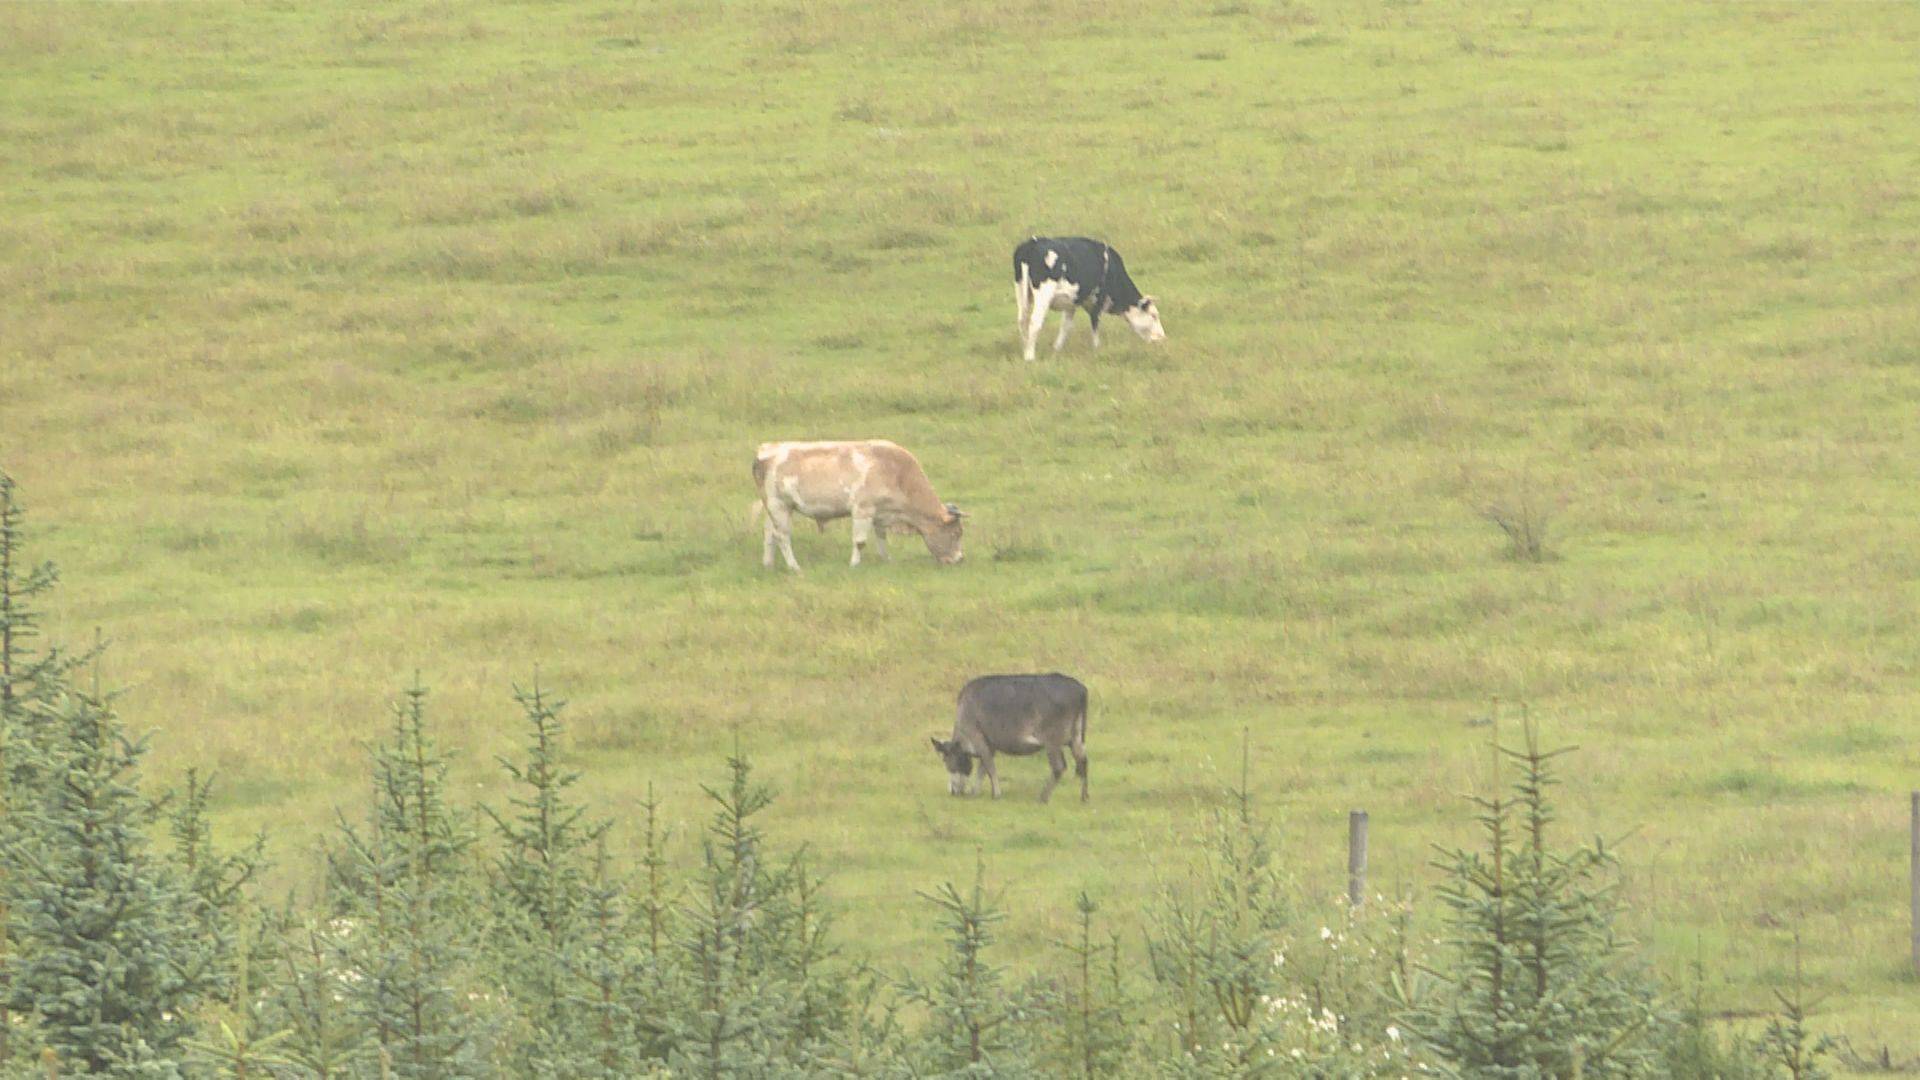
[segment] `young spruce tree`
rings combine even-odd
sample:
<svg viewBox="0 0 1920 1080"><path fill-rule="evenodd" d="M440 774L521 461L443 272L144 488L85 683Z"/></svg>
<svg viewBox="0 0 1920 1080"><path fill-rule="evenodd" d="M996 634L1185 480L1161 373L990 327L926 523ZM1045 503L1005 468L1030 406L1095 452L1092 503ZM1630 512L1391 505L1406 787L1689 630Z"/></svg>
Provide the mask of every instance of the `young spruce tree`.
<svg viewBox="0 0 1920 1080"><path fill-rule="evenodd" d="M245 917L237 918L227 929L233 943L233 967L224 989L226 999L202 1019L200 1037L182 1039L194 1076L234 1080L249 1080L285 1074L275 1072L295 1065L296 1061L279 1053L279 1046L292 1036L292 1029L268 1027L275 1012L270 1001L255 993L251 977L250 956L267 951L256 946L267 934Z"/></svg>
<svg viewBox="0 0 1920 1080"><path fill-rule="evenodd" d="M1676 1012L1675 1019L1662 1050L1661 1073L1673 1080L1769 1080L1771 1074L1766 1064L1745 1040L1716 1028L1705 1002L1705 966L1697 961L1693 966L1691 985Z"/></svg>
<svg viewBox="0 0 1920 1080"><path fill-rule="evenodd" d="M611 871L604 834L596 837L593 861L580 908L580 929L568 943L561 1035L554 1048L536 1058L536 1074L587 1080L620 1080L649 1074L664 1059L665 1049L641 1021L656 1011L659 1003L647 993L655 985L653 960L632 945L636 935L623 884Z"/></svg>
<svg viewBox="0 0 1920 1080"><path fill-rule="evenodd" d="M395 708L389 739L372 753L374 813L363 827L341 820L337 845L328 855L329 887L339 916L327 930L344 995L367 1034L376 1074L404 1080L436 1080L489 1075L492 1009L476 978L477 936L481 923L471 862L474 836L470 821L447 802L447 763L426 733L425 690L416 685Z"/></svg>
<svg viewBox="0 0 1920 1080"><path fill-rule="evenodd" d="M1271 1005L1283 997L1285 986L1281 960L1287 948L1293 915L1290 884L1279 864L1269 828L1254 811L1244 750L1242 776L1229 809L1216 815L1205 846L1207 862L1189 883L1169 887L1150 915L1149 960L1173 1026L1178 1049L1163 1060L1163 1072L1178 1076L1277 1076L1286 1063L1279 1059Z"/></svg>
<svg viewBox="0 0 1920 1080"><path fill-rule="evenodd" d="M56 649L34 650L32 643L39 635L40 614L35 602L58 585L58 571L52 563L29 564L26 555L25 511L18 501L16 483L0 469L0 780L11 793L23 767L30 769L32 762L13 763L10 745L24 736L29 723L28 704L46 700L73 669L73 661Z"/></svg>
<svg viewBox="0 0 1920 1080"><path fill-rule="evenodd" d="M1070 958L1067 988L1060 1015L1053 1025L1060 1035L1055 1072L1085 1080L1123 1076L1132 1056L1134 1023L1122 977L1119 935L1113 935L1100 942L1094 932L1094 918L1099 906L1083 891L1076 898L1076 922L1074 938L1061 944Z"/></svg>
<svg viewBox="0 0 1920 1080"><path fill-rule="evenodd" d="M1032 990L1007 988L1003 970L989 959L994 927L1006 917L984 890L984 863L977 863L974 884L965 894L949 882L925 898L937 907L948 945L933 979L906 983L906 998L925 1007L928 1015L917 1055L924 1067L916 1075L978 1078L1039 1076L1027 1024L1044 1012L1045 1004Z"/></svg>
<svg viewBox="0 0 1920 1080"><path fill-rule="evenodd" d="M1777 1075L1789 1080L1827 1080L1831 1075L1822 1062L1837 1046L1831 1037L1815 1034L1807 1024L1812 1007L1806 999L1798 936L1795 937L1794 974L1789 992L1773 990L1780 1009L1770 1019L1750 1049L1766 1066L1769 1075Z"/></svg>
<svg viewBox="0 0 1920 1080"><path fill-rule="evenodd" d="M231 998L237 981L251 964L255 970L272 962L273 935L250 932L257 920L249 909L248 889L265 865L265 835L258 835L249 846L230 854L220 852L214 844L209 814L212 780L202 780L196 769L188 769L184 791L175 794L167 825L173 840L172 865L184 887L186 912L194 923L202 950L192 966L213 995L223 1000Z"/></svg>
<svg viewBox="0 0 1920 1080"><path fill-rule="evenodd" d="M807 874L803 858L797 854L781 863L767 847L756 820L773 799L769 789L752 781L750 763L737 751L729 760L730 782L725 790L705 789L717 808L702 844L701 863L675 921L676 943L670 999L675 1004L661 1019L673 1075L710 1078L800 1075L815 1070L832 1033L844 1026L846 981L826 950L818 881Z"/></svg>
<svg viewBox="0 0 1920 1080"><path fill-rule="evenodd" d="M1408 1022L1432 1057L1460 1076L1493 1079L1648 1077L1663 1075L1658 1053L1666 1017L1633 945L1617 928L1619 906L1613 856L1601 842L1567 851L1551 844L1553 761L1571 749L1541 751L1535 725L1525 722L1523 746L1510 750L1496 743L1496 784L1492 797L1477 798L1485 849L1449 851L1438 865L1447 877L1437 892L1447 911L1449 963L1430 970L1439 983L1409 1014ZM1516 764L1520 774L1509 793L1498 784L1497 765L1501 757Z"/></svg>
<svg viewBox="0 0 1920 1080"><path fill-rule="evenodd" d="M295 1075L313 1080L340 1080L357 1074L356 1066L378 1061L377 1054L368 1054L369 1033L346 996L359 980L357 974L341 967L346 944L341 935L349 928L344 918L325 925L310 917L295 922L289 911L274 954L273 978L265 996L270 1030L287 1033L275 1051L302 1071Z"/></svg>
<svg viewBox="0 0 1920 1080"><path fill-rule="evenodd" d="M6 1004L15 1012L33 1015L47 1046L68 1072L133 1076L176 1076L179 1044L194 1006L209 988L208 951L186 889L150 848L158 812L136 787L145 743L129 738L109 705L99 694L67 689L45 705L46 736L33 746L32 768L46 777L31 805L15 805L0 856L5 867L11 961Z"/></svg>
<svg viewBox="0 0 1920 1080"><path fill-rule="evenodd" d="M28 723L28 703L44 699L62 664L57 653L35 654L30 642L38 633L39 616L33 602L54 588L58 574L52 563L29 565L25 551L24 509L18 504L15 480L0 468L0 845L4 845L18 823L12 807L32 801L24 790L40 778L29 770L34 760L28 743L34 730ZM12 946L8 937L7 878L0 876L0 1066L12 1056L15 1022L6 1004L12 968ZM0 863L0 875L7 875L11 868Z"/></svg>
<svg viewBox="0 0 1920 1080"><path fill-rule="evenodd" d="M519 1076L574 1072L574 1021L570 970L566 966L589 926L581 919L588 901L588 853L607 830L607 822L586 821L586 810L565 793L581 776L561 766L561 711L567 704L547 697L536 677L532 690L514 690L526 721L526 757L520 761L500 760L517 789L504 812L482 806L500 843L489 888L493 922L488 954L495 978L505 989L520 1021L510 1064Z"/></svg>

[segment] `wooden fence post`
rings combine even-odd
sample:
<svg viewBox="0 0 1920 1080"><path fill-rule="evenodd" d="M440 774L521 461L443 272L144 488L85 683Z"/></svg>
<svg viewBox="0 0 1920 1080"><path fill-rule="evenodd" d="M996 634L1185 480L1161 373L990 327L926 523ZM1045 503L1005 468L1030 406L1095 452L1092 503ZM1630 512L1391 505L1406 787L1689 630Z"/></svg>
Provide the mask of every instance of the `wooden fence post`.
<svg viewBox="0 0 1920 1080"><path fill-rule="evenodd" d="M1348 899L1351 907L1358 910L1365 904L1368 837L1368 812L1355 810L1349 813Z"/></svg>
<svg viewBox="0 0 1920 1080"><path fill-rule="evenodd" d="M1911 939L1912 961L1915 974L1920 976L1920 791L1913 791L1911 796L1910 839L1910 875Z"/></svg>

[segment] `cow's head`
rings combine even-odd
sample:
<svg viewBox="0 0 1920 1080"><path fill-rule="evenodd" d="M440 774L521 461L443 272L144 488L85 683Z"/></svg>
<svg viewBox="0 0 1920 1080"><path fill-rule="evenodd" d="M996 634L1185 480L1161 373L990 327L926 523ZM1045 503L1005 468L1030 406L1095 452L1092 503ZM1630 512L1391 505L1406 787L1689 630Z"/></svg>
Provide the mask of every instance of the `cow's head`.
<svg viewBox="0 0 1920 1080"><path fill-rule="evenodd" d="M923 538L931 554L943 565L952 565L963 560L962 542L963 520L967 515L951 502L943 505L941 518L938 523L922 532Z"/></svg>
<svg viewBox="0 0 1920 1080"><path fill-rule="evenodd" d="M1149 342L1160 342L1166 338L1155 300L1149 296L1143 296L1136 304L1122 310L1123 316L1129 325L1140 337Z"/></svg>
<svg viewBox="0 0 1920 1080"><path fill-rule="evenodd" d="M961 796L966 794L975 758L958 740L943 740L934 736L931 740L934 749L942 758L949 776L949 791L951 795Z"/></svg>

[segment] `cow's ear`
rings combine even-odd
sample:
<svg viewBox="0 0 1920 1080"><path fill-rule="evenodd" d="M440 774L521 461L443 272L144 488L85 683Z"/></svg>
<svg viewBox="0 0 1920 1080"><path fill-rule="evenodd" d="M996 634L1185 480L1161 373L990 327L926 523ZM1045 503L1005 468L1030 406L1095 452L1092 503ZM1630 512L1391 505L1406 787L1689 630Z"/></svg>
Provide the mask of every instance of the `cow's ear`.
<svg viewBox="0 0 1920 1080"><path fill-rule="evenodd" d="M948 744L936 737L930 737L930 741L933 747L936 752L944 755Z"/></svg>
<svg viewBox="0 0 1920 1080"><path fill-rule="evenodd" d="M953 520L966 518L968 514L960 509L955 503L945 503L944 508L948 515L949 520Z"/></svg>
<svg viewBox="0 0 1920 1080"><path fill-rule="evenodd" d="M1152 311L1155 306L1155 298L1151 296L1142 296L1141 306L1148 311Z"/></svg>

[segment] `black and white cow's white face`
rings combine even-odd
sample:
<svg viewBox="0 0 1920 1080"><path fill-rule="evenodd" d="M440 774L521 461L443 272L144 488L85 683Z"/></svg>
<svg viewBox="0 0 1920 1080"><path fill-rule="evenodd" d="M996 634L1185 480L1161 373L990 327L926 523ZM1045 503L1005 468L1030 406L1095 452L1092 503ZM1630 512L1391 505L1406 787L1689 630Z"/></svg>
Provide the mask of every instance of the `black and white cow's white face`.
<svg viewBox="0 0 1920 1080"><path fill-rule="evenodd" d="M1142 297L1139 303L1122 311L1123 317L1138 336L1149 342L1161 342L1166 337L1155 301L1152 297Z"/></svg>

